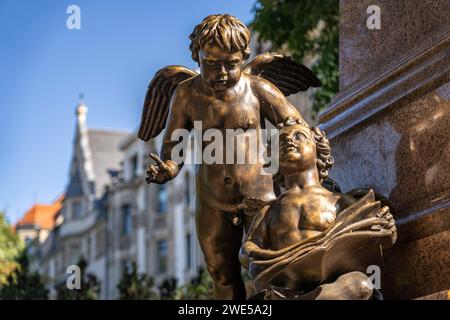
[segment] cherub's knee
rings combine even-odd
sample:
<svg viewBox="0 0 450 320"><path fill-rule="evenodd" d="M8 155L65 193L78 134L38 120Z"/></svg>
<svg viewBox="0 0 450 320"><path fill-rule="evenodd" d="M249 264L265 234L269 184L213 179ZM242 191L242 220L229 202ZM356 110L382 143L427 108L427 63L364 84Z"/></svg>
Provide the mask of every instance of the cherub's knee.
<svg viewBox="0 0 450 320"><path fill-rule="evenodd" d="M340 276L335 282L322 285L310 292L300 297L300 299L334 300L368 300L372 295L373 290L368 278L366 275L360 272L350 272Z"/></svg>
<svg viewBox="0 0 450 320"><path fill-rule="evenodd" d="M210 275L214 282L219 284L222 285L227 285L240 281L241 277L240 276L240 270L232 270L228 267L224 265L225 266L214 266L210 264L207 264L207 269Z"/></svg>
<svg viewBox="0 0 450 320"><path fill-rule="evenodd" d="M211 277L214 282L218 282L217 281L220 277L220 271L215 267L209 264L207 264L207 270Z"/></svg>
<svg viewBox="0 0 450 320"><path fill-rule="evenodd" d="M240 272L233 272L229 270L228 271L222 268L207 264L207 269L213 281L214 295L216 299L245 299L245 289L244 285L240 276Z"/></svg>
<svg viewBox="0 0 450 320"><path fill-rule="evenodd" d="M343 287L344 294L350 299L358 300L360 299L365 300L370 298L373 292L373 289L370 282L369 278L364 274L360 272L351 272L341 276L338 280L342 283Z"/></svg>

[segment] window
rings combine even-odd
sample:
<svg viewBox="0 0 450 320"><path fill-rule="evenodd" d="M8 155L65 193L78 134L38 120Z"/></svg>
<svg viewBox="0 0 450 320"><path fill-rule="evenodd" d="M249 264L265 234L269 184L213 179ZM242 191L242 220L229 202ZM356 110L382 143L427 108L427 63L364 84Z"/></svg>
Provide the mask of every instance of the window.
<svg viewBox="0 0 450 320"><path fill-rule="evenodd" d="M131 273L133 271L132 264L133 264L131 260L127 259L123 260L122 259L121 266L121 272L122 274L126 272L129 273Z"/></svg>
<svg viewBox="0 0 450 320"><path fill-rule="evenodd" d="M72 209L72 219L78 219L82 217L82 209L83 211L82 202L79 200L77 200L72 202L71 211Z"/></svg>
<svg viewBox="0 0 450 320"><path fill-rule="evenodd" d="M157 244L157 271L159 274L163 273L167 271L167 264L168 248L167 241L165 240L159 240Z"/></svg>
<svg viewBox="0 0 450 320"><path fill-rule="evenodd" d="M28 246L29 246L32 240L32 237L30 236L26 236L25 239L25 245Z"/></svg>
<svg viewBox="0 0 450 320"><path fill-rule="evenodd" d="M131 206L127 204L122 206L122 235L130 235L132 231L132 223L131 210Z"/></svg>
<svg viewBox="0 0 450 320"><path fill-rule="evenodd" d="M99 257L103 255L105 252L106 242L105 235L105 231L106 230L102 229L96 232L96 238L95 245L96 243L95 252L95 257Z"/></svg>
<svg viewBox="0 0 450 320"><path fill-rule="evenodd" d="M78 263L81 256L81 248L79 244L72 244L70 247L69 265L70 264L76 264Z"/></svg>
<svg viewBox="0 0 450 320"><path fill-rule="evenodd" d="M87 238L87 251L86 255L88 260L90 260L91 259L92 249L91 237L90 234Z"/></svg>
<svg viewBox="0 0 450 320"><path fill-rule="evenodd" d="M158 188L158 205L157 212L160 213L166 213L167 211L167 207L168 195L167 190L165 185L159 185Z"/></svg>
<svg viewBox="0 0 450 320"><path fill-rule="evenodd" d="M133 156L132 156L130 160L131 179L132 178L134 178L138 176L138 156L137 154Z"/></svg>
<svg viewBox="0 0 450 320"><path fill-rule="evenodd" d="M187 207L189 208L191 204L191 198L190 191L191 187L190 182L190 176L188 171L185 176L185 194Z"/></svg>
<svg viewBox="0 0 450 320"><path fill-rule="evenodd" d="M56 273L61 273L66 272L62 270L63 268L62 256L61 253L59 254L57 254L55 260L55 265Z"/></svg>
<svg viewBox="0 0 450 320"><path fill-rule="evenodd" d="M192 241L190 232L186 236L185 246L186 262L186 270L187 270L191 269L192 265L191 246L191 241Z"/></svg>

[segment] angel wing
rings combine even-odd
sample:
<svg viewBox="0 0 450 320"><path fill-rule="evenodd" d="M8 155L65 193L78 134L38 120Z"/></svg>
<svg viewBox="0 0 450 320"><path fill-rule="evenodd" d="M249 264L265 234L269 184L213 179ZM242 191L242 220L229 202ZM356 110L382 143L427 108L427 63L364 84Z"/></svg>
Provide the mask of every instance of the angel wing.
<svg viewBox="0 0 450 320"><path fill-rule="evenodd" d="M169 111L170 99L178 84L198 74L194 71L182 66L168 66L159 70L155 75L148 87L145 97L138 136L142 141L147 141L157 136L165 127L167 118Z"/></svg>
<svg viewBox="0 0 450 320"><path fill-rule="evenodd" d="M280 89L285 96L306 90L310 87L317 87L321 86L321 82L311 70L305 66L294 61L289 57L275 53L265 53L257 56L245 65L244 72L261 77L271 82Z"/></svg>

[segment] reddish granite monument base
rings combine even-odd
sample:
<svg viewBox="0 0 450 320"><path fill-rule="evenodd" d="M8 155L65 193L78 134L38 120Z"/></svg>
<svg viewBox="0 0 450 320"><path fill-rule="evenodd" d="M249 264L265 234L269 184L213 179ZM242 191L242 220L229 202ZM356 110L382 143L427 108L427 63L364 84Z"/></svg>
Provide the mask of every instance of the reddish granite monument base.
<svg viewBox="0 0 450 320"><path fill-rule="evenodd" d="M408 0L348 1L341 1L340 52L340 83L341 89L329 107L320 117L321 126L330 138L335 164L330 176L336 180L344 191L357 187L371 188L389 199L393 204L399 237L396 245L385 253L382 269L382 291L386 299L439 298L448 296L444 292L450 288L450 229L449 225L450 207L450 22L447 17L450 7L450 2L443 0ZM368 5L378 5L381 10L381 30L369 30L366 25Z"/></svg>

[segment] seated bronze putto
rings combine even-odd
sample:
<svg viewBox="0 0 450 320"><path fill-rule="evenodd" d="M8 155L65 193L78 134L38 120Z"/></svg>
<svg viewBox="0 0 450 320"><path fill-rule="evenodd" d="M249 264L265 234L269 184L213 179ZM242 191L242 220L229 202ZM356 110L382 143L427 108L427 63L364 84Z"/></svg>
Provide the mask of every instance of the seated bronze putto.
<svg viewBox="0 0 450 320"><path fill-rule="evenodd" d="M366 274L368 266L381 266L382 249L392 246L396 239L396 227L389 207L376 200L373 190L353 190L346 194L330 191L322 186L322 181L327 178L328 172L333 162L328 141L320 129L311 127L299 120L288 119L280 127L279 151L280 165L278 181L286 188L275 200L267 203L253 199L247 199L248 206L247 213L254 218L246 235L240 254L241 263L248 269L253 279L256 293L265 292L264 297L268 299L369 299L373 293L373 287ZM265 207L268 209L253 215L255 207Z"/></svg>

